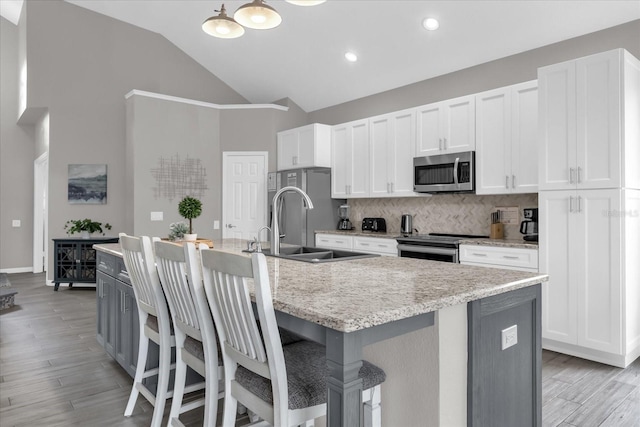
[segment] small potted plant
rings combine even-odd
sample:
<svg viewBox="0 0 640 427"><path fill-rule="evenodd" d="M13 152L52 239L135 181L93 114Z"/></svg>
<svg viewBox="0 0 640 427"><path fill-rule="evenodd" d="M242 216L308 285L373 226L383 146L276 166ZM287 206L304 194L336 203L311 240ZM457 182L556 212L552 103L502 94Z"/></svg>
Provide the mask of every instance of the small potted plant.
<svg viewBox="0 0 640 427"><path fill-rule="evenodd" d="M168 236L169 240L174 241L179 241L184 239L184 235L188 233L189 229L187 223L183 222L170 223L170 231Z"/></svg>
<svg viewBox="0 0 640 427"><path fill-rule="evenodd" d="M189 233L185 233L183 237L184 241L195 241L197 237L197 234L193 233L192 222L193 219L198 217L202 212L202 205L201 201L195 198L190 196L185 196L180 202L178 208L179 214L184 218L189 220Z"/></svg>
<svg viewBox="0 0 640 427"><path fill-rule="evenodd" d="M89 239L91 234L96 232L101 233L104 237L105 233L103 231L103 224L99 222L87 218L80 220L68 220L65 224L64 228L69 236L76 233L80 233L82 238ZM111 230L112 226L108 223L104 223L104 229Z"/></svg>

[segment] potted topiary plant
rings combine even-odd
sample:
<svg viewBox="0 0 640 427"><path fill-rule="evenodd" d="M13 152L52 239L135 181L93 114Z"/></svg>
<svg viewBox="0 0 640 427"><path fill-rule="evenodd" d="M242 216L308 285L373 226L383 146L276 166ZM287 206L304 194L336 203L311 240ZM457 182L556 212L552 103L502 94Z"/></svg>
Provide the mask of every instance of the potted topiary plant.
<svg viewBox="0 0 640 427"><path fill-rule="evenodd" d="M202 204L199 200L195 198L190 196L185 196L180 202L178 208L179 214L184 218L189 220L189 234L184 234L183 239L187 241L189 240L191 241L196 240L198 234L193 233L192 222L193 219L198 217L202 212Z"/></svg>
<svg viewBox="0 0 640 427"><path fill-rule="evenodd" d="M100 222L98 222L87 218L82 220L68 220L65 224L64 228L69 236L76 233L80 233L82 238L89 239L91 234L97 232L105 235L102 228L103 224ZM104 228L111 231L112 226L108 223L104 223Z"/></svg>

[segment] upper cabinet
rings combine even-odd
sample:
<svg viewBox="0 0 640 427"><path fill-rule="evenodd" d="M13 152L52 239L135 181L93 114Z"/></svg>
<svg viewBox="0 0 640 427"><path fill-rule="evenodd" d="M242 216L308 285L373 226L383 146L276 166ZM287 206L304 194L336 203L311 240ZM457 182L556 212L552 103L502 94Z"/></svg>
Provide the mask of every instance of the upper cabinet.
<svg viewBox="0 0 640 427"><path fill-rule="evenodd" d="M391 197L414 196L413 187L413 171L412 166L415 143L416 117L415 110L407 110L375 117L369 120L370 144L370 197Z"/></svg>
<svg viewBox="0 0 640 427"><path fill-rule="evenodd" d="M316 123L280 132L277 135L277 170L282 170L313 167L331 167L331 126Z"/></svg>
<svg viewBox="0 0 640 427"><path fill-rule="evenodd" d="M538 69L539 93L539 134L541 146L539 152L539 190L549 190L591 188L640 188L640 168L636 167L640 155L640 126L637 121L640 114L640 62L622 48L610 51Z"/></svg>
<svg viewBox="0 0 640 427"><path fill-rule="evenodd" d="M416 156L422 156L469 151L475 150L475 96L471 95L422 106L417 108L417 131Z"/></svg>
<svg viewBox="0 0 640 427"><path fill-rule="evenodd" d="M365 119L334 126L331 133L331 158L332 198L347 198L369 197L369 120Z"/></svg>
<svg viewBox="0 0 640 427"><path fill-rule="evenodd" d="M538 188L538 150L537 135L538 97L536 80L489 91L476 95L476 194L485 194L536 193Z"/></svg>

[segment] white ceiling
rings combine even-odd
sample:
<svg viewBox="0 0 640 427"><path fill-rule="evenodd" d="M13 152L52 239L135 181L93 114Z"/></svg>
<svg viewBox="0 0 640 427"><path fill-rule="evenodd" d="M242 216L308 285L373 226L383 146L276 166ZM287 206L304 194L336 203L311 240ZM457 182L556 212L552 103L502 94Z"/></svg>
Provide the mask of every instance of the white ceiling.
<svg viewBox="0 0 640 427"><path fill-rule="evenodd" d="M640 0L608 1L585 0L467 1L369 0L330 0L319 6L301 7L279 0L268 1L283 17L282 25L272 30L246 30L245 35L237 39L217 39L201 31L201 23L219 8L223 0L65 0L77 5L161 34L251 102L266 103L289 97L308 112L395 88L640 18ZM422 28L421 21L426 17L436 17L440 22L440 29L432 33ZM248 0L224 0L229 15ZM355 63L346 62L343 55L348 49L356 52L360 60Z"/></svg>

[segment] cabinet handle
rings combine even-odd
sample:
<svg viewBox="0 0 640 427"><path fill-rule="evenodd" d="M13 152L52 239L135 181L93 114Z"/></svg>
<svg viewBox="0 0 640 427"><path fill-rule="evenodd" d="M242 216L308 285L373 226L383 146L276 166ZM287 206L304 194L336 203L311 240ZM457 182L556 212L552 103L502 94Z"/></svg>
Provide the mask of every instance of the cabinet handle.
<svg viewBox="0 0 640 427"><path fill-rule="evenodd" d="M388 246L383 244L378 244L377 246L382 248L386 248Z"/></svg>
<svg viewBox="0 0 640 427"><path fill-rule="evenodd" d="M392 192L390 190L390 183L387 183L387 193L388 193Z"/></svg>
<svg viewBox="0 0 640 427"><path fill-rule="evenodd" d="M575 177L574 179L575 174L575 170L574 168L570 168L569 171L569 182L570 184L574 184L575 182Z"/></svg>
<svg viewBox="0 0 640 427"><path fill-rule="evenodd" d="M581 167L578 167L577 170L577 183L581 183L582 179L581 181Z"/></svg>
<svg viewBox="0 0 640 427"><path fill-rule="evenodd" d="M505 176L505 188L508 189L509 187L509 176L507 176L509 175Z"/></svg>
<svg viewBox="0 0 640 427"><path fill-rule="evenodd" d="M517 256L513 256L503 255L503 258L507 259L511 259L516 260L520 258Z"/></svg>
<svg viewBox="0 0 640 427"><path fill-rule="evenodd" d="M487 255L488 254L480 253L474 253L471 255L482 257L486 257Z"/></svg>
<svg viewBox="0 0 640 427"><path fill-rule="evenodd" d="M516 180L515 175L512 175L512 188L515 189L516 183L515 185Z"/></svg>
<svg viewBox="0 0 640 427"><path fill-rule="evenodd" d="M446 151L447 147L447 138L445 138L447 137L443 138L443 147Z"/></svg>
<svg viewBox="0 0 640 427"><path fill-rule="evenodd" d="M439 141L439 150L440 150L444 149L442 148L443 146L442 142L442 138L440 138Z"/></svg>
<svg viewBox="0 0 640 427"><path fill-rule="evenodd" d="M573 198L574 200L573 196L570 196L569 201L569 211L570 213L574 212L573 205Z"/></svg>
<svg viewBox="0 0 640 427"><path fill-rule="evenodd" d="M370 244L368 243L360 243L361 246L370 246Z"/></svg>
<svg viewBox="0 0 640 427"><path fill-rule="evenodd" d="M391 193L395 192L394 191L394 184L392 181L391 186Z"/></svg>
<svg viewBox="0 0 640 427"><path fill-rule="evenodd" d="M581 212L582 210L581 206L582 202L581 203L582 198L583 197L579 196L577 198L577 203L578 209L577 207L577 212Z"/></svg>

